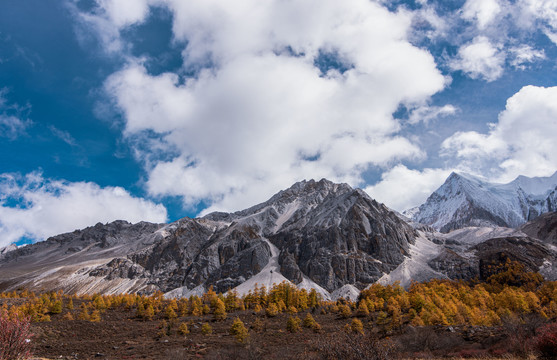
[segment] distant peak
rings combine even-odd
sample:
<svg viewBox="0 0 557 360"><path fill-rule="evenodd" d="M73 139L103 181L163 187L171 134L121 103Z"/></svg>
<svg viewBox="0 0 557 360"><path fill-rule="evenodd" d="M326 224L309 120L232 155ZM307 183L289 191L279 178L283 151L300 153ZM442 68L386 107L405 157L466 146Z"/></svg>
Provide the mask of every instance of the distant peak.
<svg viewBox="0 0 557 360"><path fill-rule="evenodd" d="M474 175L468 174L470 173L456 172L452 172L447 179L447 181L452 180L466 180L470 181L483 183L485 181L480 178Z"/></svg>
<svg viewBox="0 0 557 360"><path fill-rule="evenodd" d="M291 186L288 190L301 191L306 192L310 192L316 190L329 190L335 191L338 189L346 189L353 190L348 184L344 183L335 183L325 178L320 179L322 180L317 181L313 179L308 180L304 180L297 182Z"/></svg>

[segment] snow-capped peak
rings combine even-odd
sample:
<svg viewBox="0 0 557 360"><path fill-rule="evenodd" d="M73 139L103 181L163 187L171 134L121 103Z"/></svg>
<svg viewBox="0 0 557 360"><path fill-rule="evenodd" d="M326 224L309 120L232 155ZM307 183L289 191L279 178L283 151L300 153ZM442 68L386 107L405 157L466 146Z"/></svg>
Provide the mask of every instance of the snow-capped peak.
<svg viewBox="0 0 557 360"><path fill-rule="evenodd" d="M452 172L443 185L434 192L412 217L414 221L430 225L439 230L444 232L467 226L496 226L517 227L545 212L554 210L556 206L554 191L557 185L557 173L550 177L544 178L530 178L522 176L507 184L497 184L488 182L468 174L461 174Z"/></svg>

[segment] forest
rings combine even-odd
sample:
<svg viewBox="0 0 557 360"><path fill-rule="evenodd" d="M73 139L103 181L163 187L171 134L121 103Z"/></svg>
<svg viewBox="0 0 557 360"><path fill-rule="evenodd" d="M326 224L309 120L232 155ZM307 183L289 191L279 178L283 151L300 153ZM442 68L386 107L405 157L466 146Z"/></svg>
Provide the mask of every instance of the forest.
<svg viewBox="0 0 557 360"><path fill-rule="evenodd" d="M242 297L232 290L222 294L210 289L201 296L168 300L159 292L150 295L128 294L104 295L76 295L53 292L34 293L23 289L0 294L0 360L31 358L32 354L45 358L170 358L178 356L216 358L298 358L304 356L310 359L368 359L462 357L502 358L516 357L554 358L557 353L557 282L545 281L540 274L526 271L520 263L508 261L493 270L493 274L485 282L440 280L412 284L407 290L397 284L387 285L375 284L362 291L357 301L342 299L327 302L315 290L307 291L285 282L269 288L257 287Z"/></svg>

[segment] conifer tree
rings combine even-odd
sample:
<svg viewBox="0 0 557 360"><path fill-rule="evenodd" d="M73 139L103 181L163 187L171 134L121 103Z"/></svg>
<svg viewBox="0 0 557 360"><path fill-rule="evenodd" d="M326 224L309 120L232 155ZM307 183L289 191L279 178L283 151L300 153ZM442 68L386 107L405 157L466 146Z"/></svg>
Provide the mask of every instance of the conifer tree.
<svg viewBox="0 0 557 360"><path fill-rule="evenodd" d="M100 311L96 309L91 313L89 320L92 322L100 322L101 320Z"/></svg>
<svg viewBox="0 0 557 360"><path fill-rule="evenodd" d="M368 308L367 303L365 300L361 300L358 307L357 314L359 316L363 317L368 316L370 312Z"/></svg>
<svg viewBox="0 0 557 360"><path fill-rule="evenodd" d="M248 342L249 340L249 333L243 322L238 318L240 317L236 317L229 331L230 334L234 336L239 343L243 343L244 344Z"/></svg>
<svg viewBox="0 0 557 360"><path fill-rule="evenodd" d="M351 324L350 323L350 328L352 332L357 333L363 334L364 332L363 327L363 323L357 318L353 318Z"/></svg>
<svg viewBox="0 0 557 360"><path fill-rule="evenodd" d="M170 320L177 318L177 314L175 312L174 308L170 303L165 309L165 317Z"/></svg>
<svg viewBox="0 0 557 360"><path fill-rule="evenodd" d="M289 332L293 333L301 331L301 319L296 316L290 316L287 321L287 325L286 327Z"/></svg>
<svg viewBox="0 0 557 360"><path fill-rule="evenodd" d="M351 316L352 314L352 312L349 306L344 304L342 304L338 306L339 312L342 318L347 318Z"/></svg>
<svg viewBox="0 0 557 360"><path fill-rule="evenodd" d="M221 299L217 298L215 302L215 306L213 314L215 320L220 321L225 320L227 316L226 308L224 303Z"/></svg>
<svg viewBox="0 0 557 360"><path fill-rule="evenodd" d="M49 310L50 310L50 313L55 314L60 314L62 311L62 301L60 300L56 300L51 306Z"/></svg>
<svg viewBox="0 0 557 360"><path fill-rule="evenodd" d="M78 315L78 319L81 320L89 320L90 318L90 316L86 305L85 304L81 304L81 310L79 314Z"/></svg>
<svg viewBox="0 0 557 360"><path fill-rule="evenodd" d="M70 297L66 307L68 308L66 309L73 310L74 308L73 299Z"/></svg>
<svg viewBox="0 0 557 360"><path fill-rule="evenodd" d="M190 332L186 323L181 323L179 329L179 333L184 336L190 333Z"/></svg>
<svg viewBox="0 0 557 360"><path fill-rule="evenodd" d="M270 303L267 308L266 311L266 315L269 317L274 317L278 314L278 310L276 304L274 303Z"/></svg>
<svg viewBox="0 0 557 360"><path fill-rule="evenodd" d="M146 320L151 321L153 318L155 314L155 312L153 307L150 303L146 309L145 309L143 317Z"/></svg>
<svg viewBox="0 0 557 360"><path fill-rule="evenodd" d="M316 322L315 320L309 312L308 312L304 318L303 321L303 326L307 328L312 328Z"/></svg>

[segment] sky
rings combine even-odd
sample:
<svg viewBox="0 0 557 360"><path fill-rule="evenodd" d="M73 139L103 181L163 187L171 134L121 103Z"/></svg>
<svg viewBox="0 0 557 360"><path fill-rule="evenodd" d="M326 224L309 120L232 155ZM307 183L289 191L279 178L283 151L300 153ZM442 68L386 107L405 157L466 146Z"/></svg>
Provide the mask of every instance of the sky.
<svg viewBox="0 0 557 360"><path fill-rule="evenodd" d="M519 176L551 176L557 169L557 3L553 0L426 0L404 1L360 0L235 0L3 0L0 4L0 246L33 242L64 232L118 219L163 223L219 211L237 211L260 202L300 180L325 178L365 189L370 196L398 211L420 205L454 171L470 173L491 182L508 182Z"/></svg>

